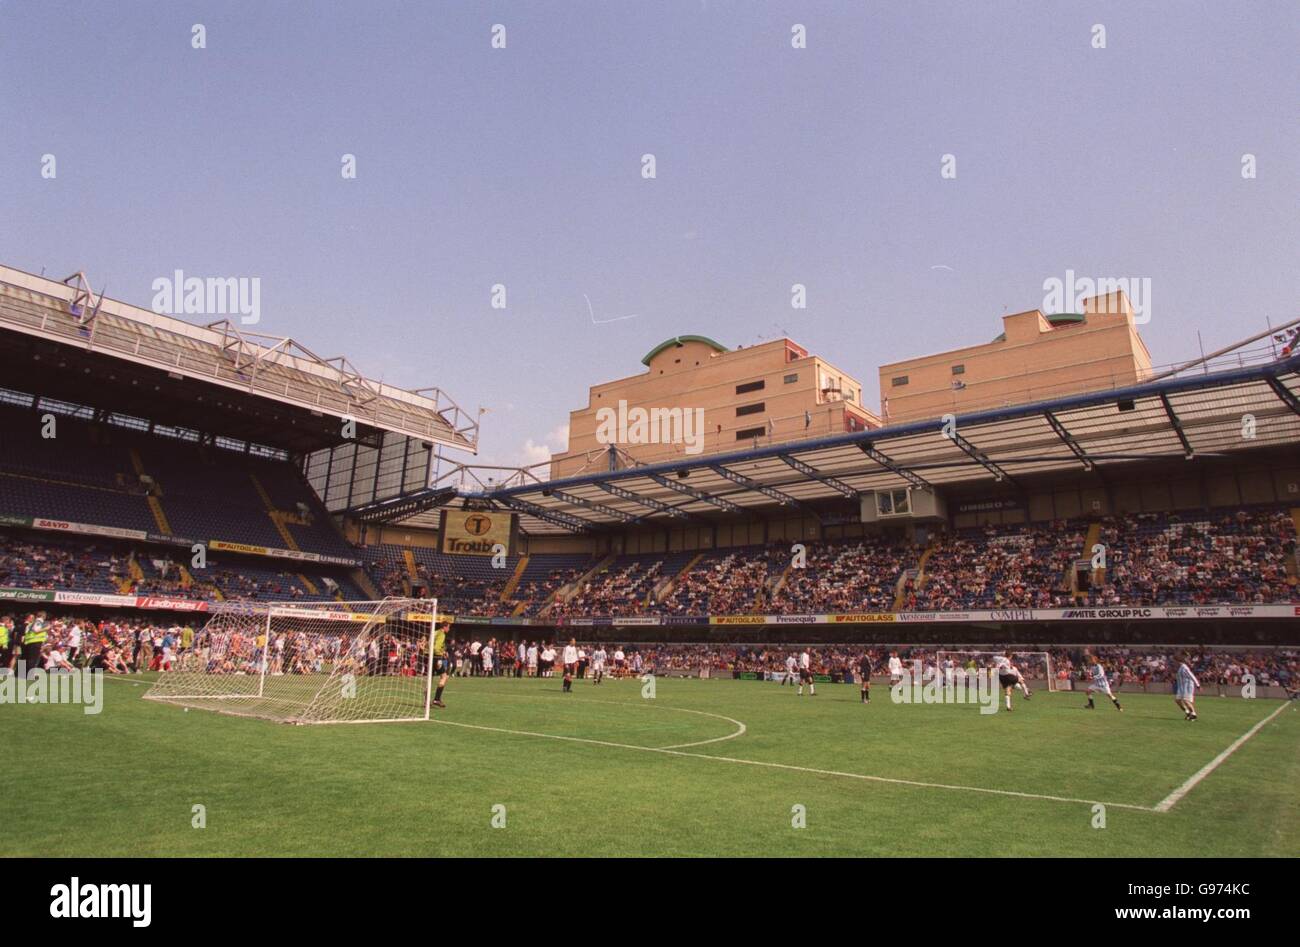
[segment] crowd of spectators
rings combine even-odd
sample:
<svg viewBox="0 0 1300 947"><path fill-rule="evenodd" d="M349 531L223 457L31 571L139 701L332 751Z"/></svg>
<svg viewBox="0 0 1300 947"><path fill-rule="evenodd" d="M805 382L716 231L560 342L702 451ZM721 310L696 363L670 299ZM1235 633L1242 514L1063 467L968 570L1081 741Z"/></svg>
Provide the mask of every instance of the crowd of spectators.
<svg viewBox="0 0 1300 947"><path fill-rule="evenodd" d="M723 645L703 643L647 643L621 644L579 642L579 655L587 657L598 647L605 649L611 669L615 652L625 653L627 672L692 676L733 677L751 673L766 678L786 672L786 659L806 649L792 644ZM856 679L863 656L870 657L875 676L888 677L887 660L895 654L908 670L916 660L924 667L935 667L948 657L964 668L989 666L992 656L1004 650L996 645L983 645L976 651L928 646L835 644L807 646L813 671L837 681ZM1192 647L1190 664L1204 686L1237 687L1249 673L1260 686L1280 686L1293 689L1300 685L1300 649L1212 649ZM549 653L552 664L560 644L544 640L516 642L491 638L486 643L494 657L485 671L481 657L484 643L475 638L451 642L456 673L465 676L533 676L527 669L540 661L545 676ZM1173 683L1182 649L1099 646L1089 650L1103 662L1115 685L1162 686ZM1049 665L1039 654L1048 655L1052 675L1059 681L1086 681L1090 670L1082 648L1016 650L1015 659L1027 676L1041 680L1048 672Z"/></svg>
<svg viewBox="0 0 1300 947"><path fill-rule="evenodd" d="M48 634L41 655L46 667L87 667L120 674L202 668L212 673L257 673L262 663L261 647L267 647L267 674L321 674L342 656L356 662L359 673L415 673L426 658L424 643L408 646L373 638L370 654L352 653L352 635L278 629L269 637L210 630L200 615L177 621L121 614L99 619L86 615L56 616L10 609L0 615L11 643L17 644L28 624L39 616ZM813 671L836 682L856 680L863 657L869 657L876 677L888 678L887 661L895 655L909 671L918 660L923 667L938 667L946 657L963 667L986 667L1000 646L981 645L982 653L930 646L836 644L808 646L790 644L640 643L579 642L580 670L585 672L597 647L606 651L608 676L664 675L771 678L786 672L786 659L807 649ZM1293 696L1300 692L1300 650L1288 648L1172 648L1105 645L1088 649L1104 663L1114 685L1159 689L1172 685L1182 653L1189 653L1191 666L1204 687L1232 692L1251 676L1258 686L1279 686ZM559 673L557 657L564 643L544 638L516 641L505 637L461 637L447 640L453 673L462 676L548 677ZM1029 677L1041 680L1050 667L1038 654L1049 655L1051 672L1058 681L1085 681L1090 669L1083 648L1040 648L1014 645L1017 662ZM13 668L20 651L15 645L8 654L0 653L0 667Z"/></svg>
<svg viewBox="0 0 1300 947"><path fill-rule="evenodd" d="M1174 514L1140 514L1104 524L1100 537L1107 557L1103 583L1089 591L1089 600L1095 604L1156 605L1257 604L1298 602L1296 585L1288 583L1287 562L1295 563L1296 536L1294 523L1288 511L1274 509L1245 509L1213 516L1181 516Z"/></svg>
<svg viewBox="0 0 1300 947"><path fill-rule="evenodd" d="M1081 520L977 527L935 534L926 549L877 537L806 543L797 555L790 542L708 551L682 572L690 554L623 556L592 576L575 557L556 556L548 571L546 555L539 555L509 595L504 594L515 569L470 569L452 557L416 561L414 580L399 553L368 561L369 574L381 595L438 597L444 612L491 617L521 615L556 620L587 617L835 613L1018 608L1060 608L1078 604L1105 606L1218 605L1300 603L1295 526L1289 508L1273 507L1184 514L1136 514L1088 523ZM0 533L0 586L41 590L119 592L213 600L316 600L360 596L343 574L327 582L322 573L310 588L296 571L226 558L189 578L163 553L125 541L43 537L7 530ZM1097 531L1102 565L1090 568L1098 550L1087 549L1089 530Z"/></svg>
<svg viewBox="0 0 1300 947"><path fill-rule="evenodd" d="M43 590L54 589L86 590L117 589L117 584L128 572L127 558L116 551L92 542L83 546L27 541L8 535L0 535L0 586Z"/></svg>
<svg viewBox="0 0 1300 947"><path fill-rule="evenodd" d="M715 553L702 559L695 567L677 580L664 600L654 604L648 609L656 614L673 615L743 614L751 612L766 600L769 583L774 576L779 576L790 559L789 545L783 547L778 544L765 547L747 547L722 554Z"/></svg>
<svg viewBox="0 0 1300 947"><path fill-rule="evenodd" d="M624 563L614 562L610 568L602 570L580 583L567 600L555 602L547 612L548 617L555 618L579 615L636 615L645 613L649 608L655 588L663 579L663 562L659 559L634 558Z"/></svg>
<svg viewBox="0 0 1300 947"><path fill-rule="evenodd" d="M934 543L919 583L911 579L905 584L903 610L948 610L966 608L1058 608L1071 603L1071 590L1067 582L1071 565L1082 553L1087 525L1077 522L1065 521L1023 526L989 526L940 535Z"/></svg>
<svg viewBox="0 0 1300 947"><path fill-rule="evenodd" d="M893 607L898 579L904 564L917 555L913 548L880 540L863 539L858 541L810 545L806 549L806 560L802 568L792 568L771 600L775 613L820 613L862 611L889 611Z"/></svg>

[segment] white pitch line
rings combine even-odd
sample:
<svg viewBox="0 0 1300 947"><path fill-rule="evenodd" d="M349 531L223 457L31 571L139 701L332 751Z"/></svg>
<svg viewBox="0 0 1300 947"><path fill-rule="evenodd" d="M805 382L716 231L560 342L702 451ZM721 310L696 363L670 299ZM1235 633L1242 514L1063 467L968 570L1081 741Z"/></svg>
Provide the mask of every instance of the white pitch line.
<svg viewBox="0 0 1300 947"><path fill-rule="evenodd" d="M584 738L541 733L436 719L431 722L470 729L601 746L713 761L853 779L889 784L954 791L962 791L1073 804L1092 805L1101 801L970 786L934 783L828 770L778 763L685 752L672 747L650 747ZM1100 803L1108 807L1150 812L1154 811L1151 807L1124 803Z"/></svg>
<svg viewBox="0 0 1300 947"><path fill-rule="evenodd" d="M724 720L736 725L737 730L732 733L718 737L704 740L667 746L658 748L664 750L674 750L726 741L742 736L747 732L747 727L743 722L720 714L663 705L663 709L702 715Z"/></svg>
<svg viewBox="0 0 1300 947"><path fill-rule="evenodd" d="M1284 701L1277 709L1260 721L1217 756L1154 807L1154 812L1167 812L1262 728L1290 705L1290 701Z"/></svg>
<svg viewBox="0 0 1300 947"><path fill-rule="evenodd" d="M669 711L689 713L724 720L738 727L734 732L715 738L657 748L666 750L686 748L730 740L744 735L747 731L747 726L743 722L721 714L663 704L646 700L640 705ZM627 701L595 699L581 701L585 704L596 703L625 707L638 705ZM499 696L526 699L535 699L536 694L504 694Z"/></svg>

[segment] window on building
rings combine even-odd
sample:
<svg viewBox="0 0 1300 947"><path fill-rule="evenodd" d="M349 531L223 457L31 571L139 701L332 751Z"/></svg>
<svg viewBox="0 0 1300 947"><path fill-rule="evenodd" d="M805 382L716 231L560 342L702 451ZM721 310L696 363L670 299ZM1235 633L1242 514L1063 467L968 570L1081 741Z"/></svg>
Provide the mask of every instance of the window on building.
<svg viewBox="0 0 1300 947"><path fill-rule="evenodd" d="M758 381L737 385L735 391L738 395L765 389L765 380Z"/></svg>
<svg viewBox="0 0 1300 947"><path fill-rule="evenodd" d="M965 373L965 368L964 364L957 364L952 366L952 375L961 375Z"/></svg>
<svg viewBox="0 0 1300 947"><path fill-rule="evenodd" d="M798 373L793 373L785 375L783 380L785 384L797 383L799 377Z"/></svg>
<svg viewBox="0 0 1300 947"><path fill-rule="evenodd" d="M897 490L876 492L878 514L882 516L903 515L910 513L910 495L907 488Z"/></svg>
<svg viewBox="0 0 1300 947"><path fill-rule="evenodd" d="M904 375L905 376L897 376L892 379L891 383L892 387L900 387L908 385L908 376Z"/></svg>
<svg viewBox="0 0 1300 947"><path fill-rule="evenodd" d="M760 402L752 404L740 406L736 408L736 416L740 417L764 412L765 406L765 402Z"/></svg>
<svg viewBox="0 0 1300 947"><path fill-rule="evenodd" d="M766 427L761 426L757 427L737 430L736 435L736 440L746 440L764 436L767 431Z"/></svg>

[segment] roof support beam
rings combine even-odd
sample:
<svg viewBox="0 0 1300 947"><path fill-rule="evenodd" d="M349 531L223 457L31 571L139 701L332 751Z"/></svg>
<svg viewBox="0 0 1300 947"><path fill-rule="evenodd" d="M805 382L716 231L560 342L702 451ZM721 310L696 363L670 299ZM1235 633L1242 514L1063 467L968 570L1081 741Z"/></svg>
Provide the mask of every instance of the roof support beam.
<svg viewBox="0 0 1300 947"><path fill-rule="evenodd" d="M691 514L655 499L641 496L620 486L603 481L596 481L595 485L613 496L639 504L659 513L678 519L692 519Z"/></svg>
<svg viewBox="0 0 1300 947"><path fill-rule="evenodd" d="M550 523L579 533L592 531L598 524L561 511L549 510L538 505L517 497L498 497L493 498L508 508L523 512Z"/></svg>
<svg viewBox="0 0 1300 947"><path fill-rule="evenodd" d="M1300 414L1300 399L1284 384L1275 376L1268 376L1267 381L1270 386L1281 400L1295 413Z"/></svg>
<svg viewBox="0 0 1300 947"><path fill-rule="evenodd" d="M804 506L797 499L742 475L719 464L709 464L708 468L728 480L741 486L748 490L757 492L775 501L783 506L787 506L808 512Z"/></svg>
<svg viewBox="0 0 1300 947"><path fill-rule="evenodd" d="M1159 396L1168 419L1176 434L1184 450L1186 459L1192 459L1195 452L1187 437L1180 420L1166 393L1162 391Z"/></svg>
<svg viewBox="0 0 1300 947"><path fill-rule="evenodd" d="M649 477L662 486L698 501L704 502L730 513L742 513L746 512L745 508L724 499L706 493L677 480L673 480L658 474L648 474Z"/></svg>
<svg viewBox="0 0 1300 947"><path fill-rule="evenodd" d="M970 442L954 427L951 432L943 435L948 437L964 452L992 474L996 481L1015 485L1014 479L989 458L987 454Z"/></svg>
<svg viewBox="0 0 1300 947"><path fill-rule="evenodd" d="M875 448L871 442L858 442L859 448L865 455L876 463L902 478L915 487L932 491L933 487L930 483L912 471L899 465L893 460Z"/></svg>
<svg viewBox="0 0 1300 947"><path fill-rule="evenodd" d="M459 491L454 487L434 487L422 489L411 494L363 504L344 511L344 515L367 523L384 522L394 522L445 505L457 496Z"/></svg>
<svg viewBox="0 0 1300 947"><path fill-rule="evenodd" d="M825 474L808 464L788 454L779 454L780 459L792 468L806 476L826 484L844 496L855 500L859 498L859 492L841 481L832 476Z"/></svg>
<svg viewBox="0 0 1300 947"><path fill-rule="evenodd" d="M1050 411L1045 411L1044 416L1057 435L1084 465L1085 470L1092 472L1096 466L1084 450L1054 414Z"/></svg>
<svg viewBox="0 0 1300 947"><path fill-rule="evenodd" d="M590 510L601 515L612 517L626 524L637 524L641 522L640 518L633 514L602 504L587 499L565 491L547 488L543 490L543 495L549 495L567 502Z"/></svg>

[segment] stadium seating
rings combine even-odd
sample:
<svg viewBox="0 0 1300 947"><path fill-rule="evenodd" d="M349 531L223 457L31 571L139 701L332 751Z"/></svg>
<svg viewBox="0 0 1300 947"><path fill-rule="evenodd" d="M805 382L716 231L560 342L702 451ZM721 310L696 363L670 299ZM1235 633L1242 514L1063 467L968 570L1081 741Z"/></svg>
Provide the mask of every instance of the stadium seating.
<svg viewBox="0 0 1300 947"><path fill-rule="evenodd" d="M677 580L665 600L654 606L652 610L662 614L693 615L743 613L751 611L762 601L770 577L779 575L790 559L788 547L746 546L708 552L684 575Z"/></svg>
<svg viewBox="0 0 1300 947"><path fill-rule="evenodd" d="M556 603L548 613L552 617L571 615L637 615L649 611L656 588L683 568L696 554L692 552L627 554L615 557L609 564L603 565L580 585L566 601Z"/></svg>
<svg viewBox="0 0 1300 947"><path fill-rule="evenodd" d="M945 610L962 608L1059 607L1072 602L1068 578L1071 564L1082 554L1087 525L1078 521L968 529L940 535L932 545L917 584L907 590L904 608L911 610Z"/></svg>
<svg viewBox="0 0 1300 947"><path fill-rule="evenodd" d="M358 550L346 541L294 465L172 437L59 416L56 438L41 437L40 414L12 406L0 410L0 515L46 518L196 539L217 539L364 560L367 573L381 594L402 595L420 587L450 612L491 616L516 615L554 619L627 615L783 614L1019 607L1061 607L1077 601L1071 582L1076 562L1087 559L1090 528L1106 550L1106 562L1077 600L1112 605L1270 604L1300 601L1295 576L1296 527L1289 507L1273 506L980 527L938 533L925 550L871 537L807 544L805 563L794 569L788 543L686 552L625 554L606 558L584 554L538 554L494 563L491 557L445 555L436 549L379 544ZM208 569L186 578L177 547L14 529L0 533L0 584L27 588L152 594L210 599L317 600L367 598L343 568L209 551Z"/></svg>
<svg viewBox="0 0 1300 947"><path fill-rule="evenodd" d="M1296 537L1294 521L1285 509L1261 507L1199 514L1142 514L1106 524L1102 531L1102 543L1108 549L1104 585L1090 592L1090 599L1097 604L1121 603L1135 605L1186 605L1228 603L1263 604L1298 601L1296 586L1288 584L1287 560L1294 562Z"/></svg>
<svg viewBox="0 0 1300 947"><path fill-rule="evenodd" d="M152 491L171 534L202 541L216 539L277 548L291 548L344 558L356 558L356 552L339 534L321 503L293 465L178 439L58 417L55 438L42 438L38 414L16 408L0 408L0 513L57 519L157 533L166 532L151 508L147 496ZM282 533L271 510L278 511ZM152 487L140 478L142 473L152 480Z"/></svg>

